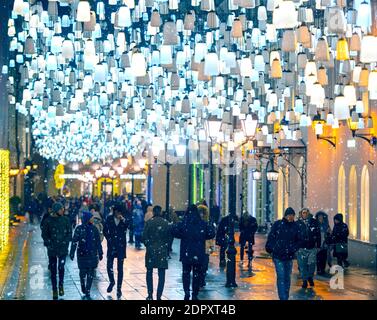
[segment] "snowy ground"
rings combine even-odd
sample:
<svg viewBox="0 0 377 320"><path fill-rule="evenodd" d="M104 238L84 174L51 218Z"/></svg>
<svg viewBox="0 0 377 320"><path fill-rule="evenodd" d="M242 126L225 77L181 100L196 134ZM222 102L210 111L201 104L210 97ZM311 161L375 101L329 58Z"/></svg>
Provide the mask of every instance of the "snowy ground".
<svg viewBox="0 0 377 320"><path fill-rule="evenodd" d="M20 225L11 229L9 246L0 253L0 299L11 299L46 300L52 299L51 287L47 265L47 254L40 236L39 225L32 226L22 222ZM275 273L271 259L266 256L263 249L265 240L264 235L257 235L256 257L253 263L253 273L248 271L246 263L242 266L237 259L237 277L238 289L225 289L225 272L218 268L218 256L215 252L211 257L210 268L205 289L199 295L199 299L217 300L221 299L228 300L232 299L247 300L272 300L277 299ZM377 276L370 271L352 267L345 273L343 290L330 288L330 277L317 277L315 289L301 290L301 283L297 276L297 267L295 262L294 272L292 278L291 299L318 300L373 300L377 299ZM133 246L129 246L124 267L123 300L144 300L147 295L145 276L144 258L145 250L137 251ZM174 249L167 273L163 300L178 300L183 299L183 294L181 276L181 265L178 260L179 254L179 241L175 240ZM67 258L65 284L65 300L77 300L81 299L79 276L77 262ZM106 257L100 263L92 289L92 299L111 300L116 298L115 289L111 295L106 292L108 281L106 270ZM106 253L106 239L102 244ZM157 277L153 284L157 287Z"/></svg>

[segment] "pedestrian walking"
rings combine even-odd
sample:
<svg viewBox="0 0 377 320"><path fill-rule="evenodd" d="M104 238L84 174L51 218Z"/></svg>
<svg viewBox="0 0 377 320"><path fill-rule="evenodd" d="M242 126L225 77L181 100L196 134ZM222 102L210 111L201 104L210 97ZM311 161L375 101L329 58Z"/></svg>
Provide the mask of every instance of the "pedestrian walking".
<svg viewBox="0 0 377 320"><path fill-rule="evenodd" d="M241 217L239 226L240 232L239 243L240 241L240 257L241 263L243 263L244 257L244 253L246 242L248 246L247 250L248 256L248 268L252 270L253 250L253 246L255 243L255 234L258 228L258 226L256 218L246 213Z"/></svg>
<svg viewBox="0 0 377 320"><path fill-rule="evenodd" d="M48 250L49 266L50 273L53 292L53 298L54 300L58 299L58 295L63 297L64 293L64 276L66 257L68 253L69 242L72 240L72 231L69 219L64 214L64 206L59 202L57 202L52 205L52 213L47 217L43 223L42 232L42 236L44 243ZM57 273L59 274L59 290L58 292Z"/></svg>
<svg viewBox="0 0 377 320"><path fill-rule="evenodd" d="M104 238L103 229L103 220L101 215L99 206L96 204L92 204L90 207L90 213L92 214L93 218L92 223L97 229L99 233L100 237L100 241L102 242Z"/></svg>
<svg viewBox="0 0 377 320"><path fill-rule="evenodd" d="M348 256L348 242L349 230L347 224L343 222L343 216L340 212L334 216L334 226L330 238L331 243L334 245L334 250L333 255L337 260L337 264L342 267L346 268L350 265L347 260Z"/></svg>
<svg viewBox="0 0 377 320"><path fill-rule="evenodd" d="M161 300L165 282L165 272L168 267L168 254L169 256L168 248L171 237L172 239L171 227L166 219L163 218L162 213L162 208L156 205L153 209L153 217L146 222L143 232L143 241L146 247L145 264L147 271L146 276L146 280L148 291L148 295L147 300L153 300L153 269L158 269L158 277L157 300Z"/></svg>
<svg viewBox="0 0 377 320"><path fill-rule="evenodd" d="M153 207L152 205L148 205L147 208L144 218L144 221L145 223L152 218L153 218L154 214L153 213Z"/></svg>
<svg viewBox="0 0 377 320"><path fill-rule="evenodd" d="M232 225L238 220L237 216L233 214L228 214L228 215L222 218L217 229L216 238L216 243L220 248L220 255L219 253L220 259L219 264L220 268L225 268L226 264L225 255L229 242L229 237L232 229Z"/></svg>
<svg viewBox="0 0 377 320"><path fill-rule="evenodd" d="M90 291L96 269L98 265L98 262L102 260L103 254L100 237L100 234L97 228L93 225L94 218L91 212L84 212L82 214L82 224L76 227L73 237L70 252L70 257L73 261L77 248L77 259L82 293L84 294L83 298L90 300Z"/></svg>
<svg viewBox="0 0 377 320"><path fill-rule="evenodd" d="M300 213L300 217L297 223L298 227L299 243L299 248L297 254L297 259L301 275L303 281L302 288L306 289L308 286L308 282L311 287L314 287L314 276L316 265L317 257L317 253L321 247L321 231L317 220L313 218L308 208L304 208Z"/></svg>
<svg viewBox="0 0 377 320"><path fill-rule="evenodd" d="M316 219L318 222L321 234L321 246L317 254L317 275L321 275L325 274L326 264L327 259L328 261L329 243L329 238L331 234L331 229L329 225L328 219L328 215L324 212L320 211L316 213Z"/></svg>
<svg viewBox="0 0 377 320"><path fill-rule="evenodd" d="M202 270L202 268L206 258L205 253L205 241L214 238L215 234L214 228L201 219L196 205L190 205L187 210L183 220L174 225L173 224L172 233L174 237L181 239L180 248L180 260L182 263L182 279L185 295L184 300L190 300L190 292L191 272L193 273L192 286L192 300L198 300L198 296L200 285L200 277Z"/></svg>
<svg viewBox="0 0 377 320"><path fill-rule="evenodd" d="M104 225L104 235L107 241L107 270L110 283L107 289L107 291L109 294L112 290L115 284L113 265L114 265L114 259L117 259L117 270L118 274L117 283L117 296L119 300L122 295L122 290L121 292L123 277L123 268L124 260L126 257L127 235L127 229L131 221L125 219L123 216L123 207L119 205L114 205L113 210L113 214L108 216Z"/></svg>
<svg viewBox="0 0 377 320"><path fill-rule="evenodd" d="M133 230L135 238L135 248L139 250L141 249L142 237L144 226L144 213L141 205L141 201L137 199L136 201L135 201L132 218L133 216Z"/></svg>
<svg viewBox="0 0 377 320"><path fill-rule="evenodd" d="M205 281L208 269L209 263L209 259L211 252L212 243L212 239L210 239L205 241L205 258L202 270L200 281L200 288L205 287L206 285L206 281ZM198 210L202 220L206 222L207 223L209 223L209 211L207 206L202 204L198 206Z"/></svg>
<svg viewBox="0 0 377 320"><path fill-rule="evenodd" d="M179 222L179 219L173 207L171 206L170 205L168 212L164 212L165 218L169 223L171 225L175 224ZM171 259L171 257L170 255L173 251L173 247L174 237L171 237L169 244L169 259Z"/></svg>
<svg viewBox="0 0 377 320"><path fill-rule="evenodd" d="M283 219L276 221L272 226L266 244L266 251L272 255L272 258L275 265L277 280L278 295L280 300L288 300L289 296L292 270L294 256L298 249L298 245L299 241L298 236L298 224L294 221L295 213L294 209L290 207L285 210Z"/></svg>

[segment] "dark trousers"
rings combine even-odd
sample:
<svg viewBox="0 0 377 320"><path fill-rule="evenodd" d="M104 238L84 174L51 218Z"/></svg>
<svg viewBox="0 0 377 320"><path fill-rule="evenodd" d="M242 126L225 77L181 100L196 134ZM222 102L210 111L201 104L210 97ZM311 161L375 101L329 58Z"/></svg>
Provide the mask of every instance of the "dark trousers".
<svg viewBox="0 0 377 320"><path fill-rule="evenodd" d="M165 269L159 268L158 269L158 279L157 298L158 300L161 299L162 294L163 292L165 281ZM148 295L152 297L153 293L153 269L151 268L152 269L147 269L146 278L148 293Z"/></svg>
<svg viewBox="0 0 377 320"><path fill-rule="evenodd" d="M134 242L134 229L132 225L133 224L130 224L129 231L129 242L132 243Z"/></svg>
<svg viewBox="0 0 377 320"><path fill-rule="evenodd" d="M221 246L220 249L219 258L220 256L220 265L223 261L224 264L226 260L226 252L227 246Z"/></svg>
<svg viewBox="0 0 377 320"><path fill-rule="evenodd" d="M204 287L206 284L206 283L205 279L207 274L209 263L209 254L206 254L206 259L203 265L202 266L200 281L200 287Z"/></svg>
<svg viewBox="0 0 377 320"><path fill-rule="evenodd" d="M321 249L317 254L317 271L318 273L322 273L325 272L327 259L328 255L327 249Z"/></svg>
<svg viewBox="0 0 377 320"><path fill-rule="evenodd" d="M137 248L141 248L142 235L140 234L135 234L135 247Z"/></svg>
<svg viewBox="0 0 377 320"><path fill-rule="evenodd" d="M108 256L107 259L107 270L110 283L115 283L114 274L114 270L113 268L115 256ZM121 290L123 278L123 269L124 259L121 259L117 258L117 270L118 274L117 281L117 288Z"/></svg>
<svg viewBox="0 0 377 320"><path fill-rule="evenodd" d="M192 287L192 296L194 297L198 295L200 286L200 281L202 269L202 265L200 264L182 264L183 268L183 272L182 277L183 287L185 294L185 295L189 296L190 294L191 270L193 272Z"/></svg>
<svg viewBox="0 0 377 320"><path fill-rule="evenodd" d="M57 290L57 274L59 274L59 286L63 286L64 282L64 276L65 266L66 256L59 256L61 257L55 256L49 256L49 268L51 277L51 281L53 290Z"/></svg>
<svg viewBox="0 0 377 320"><path fill-rule="evenodd" d="M79 272L81 287L83 293L86 294L90 294L90 291L92 284L94 276L95 270L94 268L83 268L85 269L80 269Z"/></svg>
<svg viewBox="0 0 377 320"><path fill-rule="evenodd" d="M242 240L244 241L240 242L240 260L243 261L244 259L244 253L246 242L248 243L248 261L251 261L253 258L253 252L252 247L253 245L251 241L247 240Z"/></svg>

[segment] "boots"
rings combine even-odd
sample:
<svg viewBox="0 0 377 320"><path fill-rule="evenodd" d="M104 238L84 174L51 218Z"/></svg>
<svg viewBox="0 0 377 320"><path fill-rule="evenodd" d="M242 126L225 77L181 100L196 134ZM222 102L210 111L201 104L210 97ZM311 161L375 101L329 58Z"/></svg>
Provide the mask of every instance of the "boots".
<svg viewBox="0 0 377 320"><path fill-rule="evenodd" d="M314 287L314 283L313 278L308 278L309 285L312 287Z"/></svg>
<svg viewBox="0 0 377 320"><path fill-rule="evenodd" d="M308 283L307 280L304 280L302 286L303 289L306 289L308 287Z"/></svg>
<svg viewBox="0 0 377 320"><path fill-rule="evenodd" d="M64 289L63 285L60 285L59 288L59 296L64 296Z"/></svg>
<svg viewBox="0 0 377 320"><path fill-rule="evenodd" d="M54 289L56 290L53 290L53 300L58 300L58 290Z"/></svg>
<svg viewBox="0 0 377 320"><path fill-rule="evenodd" d="M107 293L111 293L115 284L115 282L110 282L110 283L107 289Z"/></svg>

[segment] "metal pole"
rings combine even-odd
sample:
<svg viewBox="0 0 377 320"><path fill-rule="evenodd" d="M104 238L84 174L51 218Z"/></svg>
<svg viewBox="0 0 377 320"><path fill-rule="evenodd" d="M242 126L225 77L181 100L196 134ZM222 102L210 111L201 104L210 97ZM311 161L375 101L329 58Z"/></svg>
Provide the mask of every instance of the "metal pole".
<svg viewBox="0 0 377 320"><path fill-rule="evenodd" d="M165 163L167 169L166 174L166 213L170 212L169 211L170 202L169 204L170 197L170 168L171 164L167 162L168 163Z"/></svg>
<svg viewBox="0 0 377 320"><path fill-rule="evenodd" d="M209 206L210 214L214 204L214 192L213 183L214 185L213 178L213 163L212 144L212 138L209 139L211 140L210 147L210 151L209 149L210 155L210 162L209 166L210 176L210 187L209 192L210 190L209 197L210 197L209 202Z"/></svg>
<svg viewBox="0 0 377 320"><path fill-rule="evenodd" d="M152 183L151 178L152 180L151 171L151 164L148 164L148 171L147 188L147 199L148 203L151 203L151 181Z"/></svg>

